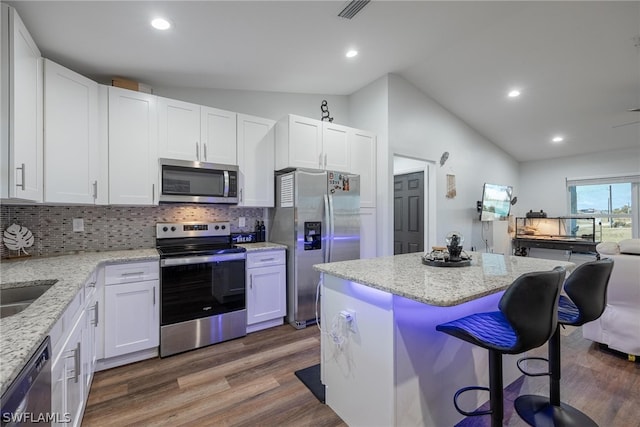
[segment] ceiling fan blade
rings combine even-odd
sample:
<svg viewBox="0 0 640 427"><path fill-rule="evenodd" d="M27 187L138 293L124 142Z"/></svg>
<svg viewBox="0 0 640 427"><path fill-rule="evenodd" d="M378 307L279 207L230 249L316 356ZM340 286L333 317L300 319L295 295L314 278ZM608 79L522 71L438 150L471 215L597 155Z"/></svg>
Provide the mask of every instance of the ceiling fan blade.
<svg viewBox="0 0 640 427"><path fill-rule="evenodd" d="M626 111L633 112L640 112L640 107L635 107L637 108L631 108Z"/></svg>
<svg viewBox="0 0 640 427"><path fill-rule="evenodd" d="M640 123L640 120L638 120L636 121L630 122L617 125L612 126L612 128L616 128L626 126Z"/></svg>

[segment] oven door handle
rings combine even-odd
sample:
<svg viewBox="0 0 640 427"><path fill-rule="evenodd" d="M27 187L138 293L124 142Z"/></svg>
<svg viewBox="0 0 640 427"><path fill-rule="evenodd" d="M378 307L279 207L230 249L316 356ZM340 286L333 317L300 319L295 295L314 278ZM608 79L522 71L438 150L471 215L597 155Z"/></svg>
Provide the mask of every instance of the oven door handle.
<svg viewBox="0 0 640 427"><path fill-rule="evenodd" d="M215 262L221 262L241 260L245 260L245 253L237 253L233 254L227 254L203 256L186 257L176 258L168 258L160 260L160 267L166 267L187 265L208 263Z"/></svg>

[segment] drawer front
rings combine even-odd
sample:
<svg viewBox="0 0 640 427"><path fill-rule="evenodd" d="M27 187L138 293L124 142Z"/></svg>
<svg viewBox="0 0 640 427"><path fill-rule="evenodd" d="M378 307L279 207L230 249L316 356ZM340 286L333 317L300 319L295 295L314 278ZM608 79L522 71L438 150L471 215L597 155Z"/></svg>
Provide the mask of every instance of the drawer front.
<svg viewBox="0 0 640 427"><path fill-rule="evenodd" d="M107 265L105 268L105 285L119 284L146 281L159 279L159 265L158 261L150 261L148 262L132 263L113 265Z"/></svg>
<svg viewBox="0 0 640 427"><path fill-rule="evenodd" d="M249 268L263 267L268 266L285 264L286 260L285 254L285 250L275 250L271 251L263 251L252 253L247 253L246 267Z"/></svg>

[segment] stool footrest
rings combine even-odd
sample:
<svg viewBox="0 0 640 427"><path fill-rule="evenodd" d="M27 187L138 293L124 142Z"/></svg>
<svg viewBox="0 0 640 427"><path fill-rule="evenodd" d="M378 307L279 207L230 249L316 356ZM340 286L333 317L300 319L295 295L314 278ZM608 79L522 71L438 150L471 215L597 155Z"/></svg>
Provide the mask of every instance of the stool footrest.
<svg viewBox="0 0 640 427"><path fill-rule="evenodd" d="M538 357L523 357L525 358L520 358L517 362L517 367L524 375L532 377L545 376L550 376L552 372L542 372L534 373L526 371L521 366L521 362L532 360L538 360L543 361L548 363L550 361L546 358Z"/></svg>
<svg viewBox="0 0 640 427"><path fill-rule="evenodd" d="M478 411L466 411L460 408L457 402L458 396L467 391L475 390L490 391L490 389L486 387L476 386L468 386L470 387L465 387L458 390L455 394L453 399L455 408L460 414L467 416L476 416L492 414L492 410Z"/></svg>

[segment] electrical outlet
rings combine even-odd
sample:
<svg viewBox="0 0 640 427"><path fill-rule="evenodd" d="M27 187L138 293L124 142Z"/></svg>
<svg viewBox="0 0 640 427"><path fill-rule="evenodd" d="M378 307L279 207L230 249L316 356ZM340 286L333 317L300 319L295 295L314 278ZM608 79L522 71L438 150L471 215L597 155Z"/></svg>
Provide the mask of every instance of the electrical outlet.
<svg viewBox="0 0 640 427"><path fill-rule="evenodd" d="M356 313L354 310L341 310L340 315L345 321L348 325L349 330L353 332L357 332Z"/></svg>
<svg viewBox="0 0 640 427"><path fill-rule="evenodd" d="M84 232L84 223L83 218L73 218L72 221L73 228L73 232Z"/></svg>
<svg viewBox="0 0 640 427"><path fill-rule="evenodd" d="M238 220L238 226L241 228L246 226L246 218L244 217L239 217Z"/></svg>

